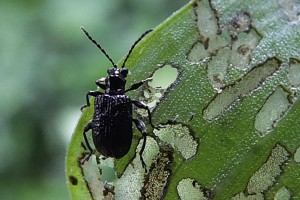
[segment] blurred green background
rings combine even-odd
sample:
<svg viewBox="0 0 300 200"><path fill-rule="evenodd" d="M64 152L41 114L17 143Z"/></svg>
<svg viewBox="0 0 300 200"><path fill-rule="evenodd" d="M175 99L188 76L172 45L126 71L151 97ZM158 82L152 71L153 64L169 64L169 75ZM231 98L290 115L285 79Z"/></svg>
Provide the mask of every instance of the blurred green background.
<svg viewBox="0 0 300 200"><path fill-rule="evenodd" d="M60 0L44 1L18 1L2 0L0 8L0 82L0 199L6 200L27 199L33 200L42 199L70 199L65 181L64 162L67 146L76 123L80 116L80 106L84 103L86 92L91 89L95 89L94 80L106 75L106 69L112 67L110 63L92 43L88 40L79 27L83 25L106 50L115 62L121 59L127 52L136 39L147 29L153 28L159 24L175 11L188 2L187 0L154 0L150 1L142 0L100 0L80 1Z"/></svg>

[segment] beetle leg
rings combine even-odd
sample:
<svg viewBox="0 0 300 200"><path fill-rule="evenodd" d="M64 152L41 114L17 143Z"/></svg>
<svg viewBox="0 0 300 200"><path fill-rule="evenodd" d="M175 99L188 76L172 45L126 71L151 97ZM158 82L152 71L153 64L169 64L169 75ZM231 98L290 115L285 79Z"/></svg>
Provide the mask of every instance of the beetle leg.
<svg viewBox="0 0 300 200"><path fill-rule="evenodd" d="M143 144L139 153L141 162L142 162L142 166L145 170L146 174L147 172L147 170L146 165L142 156L143 153L145 148L146 142L146 135L147 135L146 131L146 127L145 125L141 120L137 119L133 119L134 122L138 130L142 133L143 137Z"/></svg>
<svg viewBox="0 0 300 200"><path fill-rule="evenodd" d="M89 91L86 95L86 104L80 107L82 108L79 110L83 111L83 109L90 106L89 96L94 96L95 97L99 95L101 95L104 93L97 91Z"/></svg>
<svg viewBox="0 0 300 200"><path fill-rule="evenodd" d="M148 119L151 126L156 129L158 129L160 128L152 123L152 119L151 115L150 110L146 104L142 102L134 100L132 100L132 103L139 108L147 110L148 114Z"/></svg>
<svg viewBox="0 0 300 200"><path fill-rule="evenodd" d="M87 138L86 133L87 132L91 129L92 129L92 125L93 123L91 119L86 126L85 125L83 133L85 142L88 148L91 152L93 151L89 143Z"/></svg>
<svg viewBox="0 0 300 200"><path fill-rule="evenodd" d="M105 79L103 82L103 79L99 79L95 81L96 85L100 87L101 89L106 90L106 88Z"/></svg>
<svg viewBox="0 0 300 200"><path fill-rule="evenodd" d="M88 149L90 152L86 158L82 161L82 165L85 161L89 160L90 156L92 155L93 151L89 143L87 138L86 133L87 132L91 129L92 129L92 120L90 120L86 126L85 125L83 133L84 139Z"/></svg>
<svg viewBox="0 0 300 200"><path fill-rule="evenodd" d="M137 89L141 86L146 82L152 80L152 78L148 78L132 85L126 90L125 89L125 93L129 91Z"/></svg>

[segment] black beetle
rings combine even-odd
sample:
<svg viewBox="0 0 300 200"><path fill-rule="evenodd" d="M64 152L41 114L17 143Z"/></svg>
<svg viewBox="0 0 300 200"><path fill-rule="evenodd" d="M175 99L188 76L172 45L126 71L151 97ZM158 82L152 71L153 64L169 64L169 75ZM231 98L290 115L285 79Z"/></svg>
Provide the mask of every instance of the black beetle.
<svg viewBox="0 0 300 200"><path fill-rule="evenodd" d="M132 85L127 89L125 89L126 77L128 73L128 69L125 68L125 64L134 48L142 38L153 30L149 30L142 34L132 46L127 55L123 63L121 68L118 68L102 47L95 41L83 27L81 28L89 39L97 46L110 61L114 67L107 70L108 75L104 81L100 79L95 82L97 86L106 91L104 93L99 91L89 91L86 95L86 105L82 106L81 111L86 107L90 106L89 96L95 97L94 106L94 113L93 117L84 128L83 134L85 142L90 152L87 158L83 162L89 159L93 152L86 135L86 131L92 130L92 134L94 145L97 151L101 153L103 156L108 157L121 158L127 154L131 146L133 134L132 126L132 122L134 122L137 128L143 135L143 144L139 153L142 165L146 170L146 165L143 159L142 154L145 148L146 140L146 126L141 120L132 118L132 104L139 108L147 110L149 122L154 129L158 127L153 125L149 108L144 103L129 99L131 98L124 94L129 91L137 89L147 81L151 80L151 78L146 79Z"/></svg>

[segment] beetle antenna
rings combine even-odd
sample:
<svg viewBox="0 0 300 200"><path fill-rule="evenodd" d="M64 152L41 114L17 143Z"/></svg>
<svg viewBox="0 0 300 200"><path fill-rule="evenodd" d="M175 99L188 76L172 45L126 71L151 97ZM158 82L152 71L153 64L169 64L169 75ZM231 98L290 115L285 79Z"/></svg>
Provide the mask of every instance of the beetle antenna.
<svg viewBox="0 0 300 200"><path fill-rule="evenodd" d="M114 68L118 68L117 67L113 61L106 52L100 45L101 44L98 44L96 40L94 40L88 32L82 27L80 27L87 37L96 45L109 60L112 64Z"/></svg>
<svg viewBox="0 0 300 200"><path fill-rule="evenodd" d="M142 38L152 31L152 29L151 29L149 30L148 30L139 37L131 47L131 48L128 53L122 65L122 68L126 67L125 66L125 64L128 59L134 48L142 39Z"/></svg>

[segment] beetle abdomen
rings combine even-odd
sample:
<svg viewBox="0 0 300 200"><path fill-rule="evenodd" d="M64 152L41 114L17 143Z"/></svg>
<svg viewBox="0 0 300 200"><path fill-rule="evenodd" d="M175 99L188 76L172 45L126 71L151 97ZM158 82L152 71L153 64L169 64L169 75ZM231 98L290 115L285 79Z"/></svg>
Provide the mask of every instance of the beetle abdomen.
<svg viewBox="0 0 300 200"><path fill-rule="evenodd" d="M95 102L92 133L93 133L93 139L96 149L103 155L107 157L111 157L120 158L127 154L130 148L132 139L132 105L131 100L128 96L124 95L112 95L104 94L96 97Z"/></svg>

